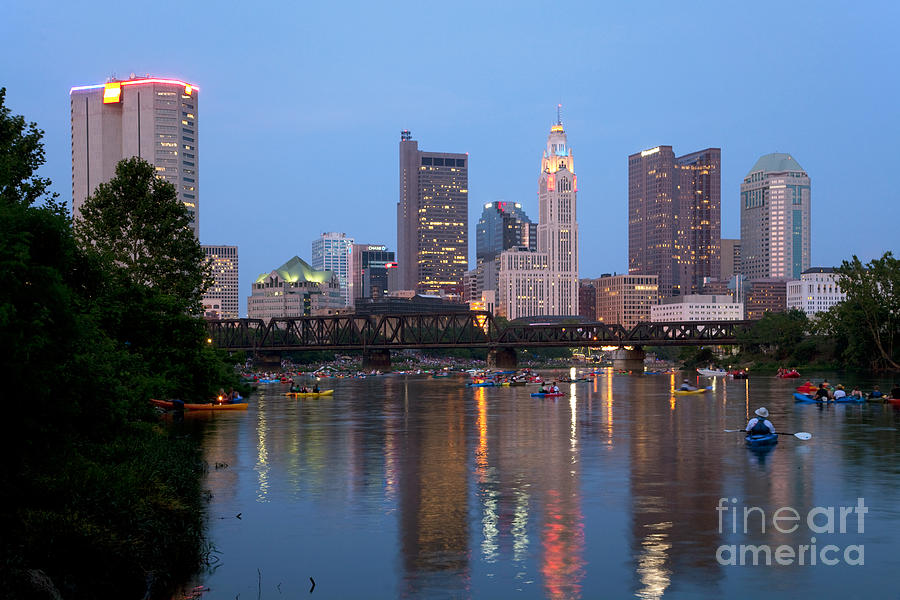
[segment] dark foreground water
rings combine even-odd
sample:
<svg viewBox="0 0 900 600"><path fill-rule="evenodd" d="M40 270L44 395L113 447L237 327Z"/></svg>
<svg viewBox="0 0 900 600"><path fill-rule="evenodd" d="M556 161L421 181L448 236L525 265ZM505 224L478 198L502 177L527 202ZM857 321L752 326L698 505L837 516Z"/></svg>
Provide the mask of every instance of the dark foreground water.
<svg viewBox="0 0 900 600"><path fill-rule="evenodd" d="M674 377L606 375L590 382L562 386L565 398L531 398L534 387L466 388L462 375L446 379L398 376L322 382L337 391L331 400L285 398L283 386L260 387L247 412L187 416L184 425L203 437L211 492L209 534L221 562L192 585L208 585L207 598L752 598L897 598L900 572L900 411L889 405L795 405L790 393L798 382L759 376L748 381L715 380L715 391L702 396L673 396ZM722 431L741 428L758 405L766 405L779 432L809 431L809 442L784 436L768 453L748 450L741 434Z"/></svg>

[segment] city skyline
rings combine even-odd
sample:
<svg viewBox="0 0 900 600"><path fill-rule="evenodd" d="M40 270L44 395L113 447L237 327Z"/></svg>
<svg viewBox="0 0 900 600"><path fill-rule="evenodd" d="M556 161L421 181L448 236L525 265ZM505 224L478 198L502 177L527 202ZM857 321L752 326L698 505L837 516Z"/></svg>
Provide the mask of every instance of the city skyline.
<svg viewBox="0 0 900 600"><path fill-rule="evenodd" d="M812 16L801 7L779 6L780 20L768 22L764 10L748 17L729 7L715 6L700 14L683 15L675 6L639 14L629 7L569 6L567 79L536 87L534 73L556 70L556 57L525 42L543 36L544 20L526 5L512 15L493 7L472 22L464 9L433 27L433 50L401 62L389 58L404 53L408 40L399 32L431 20L435 7L413 17L403 9L360 8L337 32L324 27L328 11L283 5L278 23L223 13L202 5L187 7L183 16L193 24L152 32L121 25L141 21L141 8L128 6L116 13L64 6L45 15L37 4L18 3L0 30L10 48L31 48L6 69L3 81L11 109L45 130L47 163L41 171L64 201L70 201L71 147L67 91L73 86L133 72L196 82L204 94L203 211L200 236L203 244L232 244L241 247L241 295L246 294L255 275L296 254L307 257L308 245L321 231L344 231L355 239L394 240L397 179L396 134L410 128L427 148L470 152L468 227L473 230L483 205L495 201L520 202L528 215L538 213L533 187L534 135L552 123L558 102L579 152L581 241L580 278L627 270L627 155L665 142L681 149L713 147L722 148L722 237L739 237L739 184L759 156L779 151L795 155L814 181L813 240L850 233L839 246L813 243L811 265L835 266L855 252L865 261L892 249L890 225L900 212L889 177L866 178L863 189L851 172L890 173L893 144L900 127L890 103L899 83L884 76L895 45L887 25L900 11L890 4L849 16L835 5L819 5ZM354 150L353 175L335 187L329 178L308 178L296 186L297 149L325 144ZM695 48L701 40L722 50L707 56L708 68L716 73L716 86L692 86L678 74L677 50ZM745 94L747 72L765 72L770 81L765 94ZM105 35L91 38L60 24L88 18ZM270 236L274 220L302 220L289 236ZM286 59L310 62L310 73L286 76ZM240 42L229 46L218 43L222 32L241 31ZM474 267L474 236L469 236L469 269ZM306 93L308 81L317 81L321 93ZM590 234L587 223L604 227L603 235ZM654 79L643 76L648 64L656 64ZM849 198L865 210L845 211ZM636 23L641 24L640 44L632 40ZM446 75L453 66L467 83ZM798 32L797 19L815 25ZM58 32L51 40L42 33L47 26ZM671 102L656 102L662 88ZM871 223L869 215L877 211L883 218ZM788 74L787 64L804 67Z"/></svg>

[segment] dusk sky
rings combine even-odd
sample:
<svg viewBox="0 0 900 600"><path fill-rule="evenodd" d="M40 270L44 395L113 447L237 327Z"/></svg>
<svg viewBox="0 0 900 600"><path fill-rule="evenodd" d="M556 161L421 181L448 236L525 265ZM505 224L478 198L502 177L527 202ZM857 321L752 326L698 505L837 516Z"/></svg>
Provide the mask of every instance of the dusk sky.
<svg viewBox="0 0 900 600"><path fill-rule="evenodd" d="M855 253L866 261L898 247L900 150L899 2L639 2L597 2L225 3L215 2L72 3L12 0L0 20L1 86L7 87L7 106L44 129L47 163L43 171L63 199L71 202L70 87L134 74L174 77L199 85L200 242L239 245L241 314L245 315L251 280L297 255L309 261L312 240L324 231L341 231L364 243L384 243L395 251L399 131L409 128L423 151L469 152L469 267L474 266L475 225L485 203L497 200L520 202L536 222L540 157L559 102L577 171L581 278L627 270L627 155L657 145L672 145L677 156L712 146L722 148L722 237L740 237L739 185L761 154L790 152L812 180L812 265L832 266Z"/></svg>

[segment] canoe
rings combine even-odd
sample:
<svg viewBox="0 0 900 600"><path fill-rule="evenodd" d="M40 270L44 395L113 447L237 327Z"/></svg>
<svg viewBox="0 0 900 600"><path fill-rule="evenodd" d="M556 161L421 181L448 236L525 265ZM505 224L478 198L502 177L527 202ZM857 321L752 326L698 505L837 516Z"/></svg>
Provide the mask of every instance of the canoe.
<svg viewBox="0 0 900 600"><path fill-rule="evenodd" d="M333 388L328 390L323 390L319 392L289 392L285 393L286 396L295 397L307 397L328 396L333 395L334 391Z"/></svg>
<svg viewBox="0 0 900 600"><path fill-rule="evenodd" d="M531 393L531 396L536 397L559 397L565 395L561 392L557 392L559 393Z"/></svg>
<svg viewBox="0 0 900 600"><path fill-rule="evenodd" d="M221 404L200 404L184 403L184 409L198 411L203 410L207 411L214 410L246 410L249 403ZM170 401L151 399L151 403L159 407L167 409L171 409L175 407L175 403Z"/></svg>
<svg viewBox="0 0 900 600"><path fill-rule="evenodd" d="M796 391L793 395L795 402L802 403L860 403L865 402L865 398L854 398L851 396L846 396L838 399L820 400L815 399L813 396L806 394L802 394Z"/></svg>
<svg viewBox="0 0 900 600"><path fill-rule="evenodd" d="M778 439L778 435L769 433L770 434L755 434L747 435L745 439L747 445L751 447L771 446L777 444Z"/></svg>
<svg viewBox="0 0 900 600"><path fill-rule="evenodd" d="M705 388L700 388L696 390L674 390L674 393L678 395L701 394L711 390L711 387L707 387Z"/></svg>

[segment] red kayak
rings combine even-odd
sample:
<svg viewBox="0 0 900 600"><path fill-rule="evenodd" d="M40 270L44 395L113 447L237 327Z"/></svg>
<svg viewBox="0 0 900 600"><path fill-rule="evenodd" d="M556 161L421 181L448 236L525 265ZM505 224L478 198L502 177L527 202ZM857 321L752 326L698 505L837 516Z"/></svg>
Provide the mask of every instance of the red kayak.
<svg viewBox="0 0 900 600"><path fill-rule="evenodd" d="M776 375L776 377L781 378L799 378L800 376L799 372L795 371L791 371L789 372L781 373Z"/></svg>

